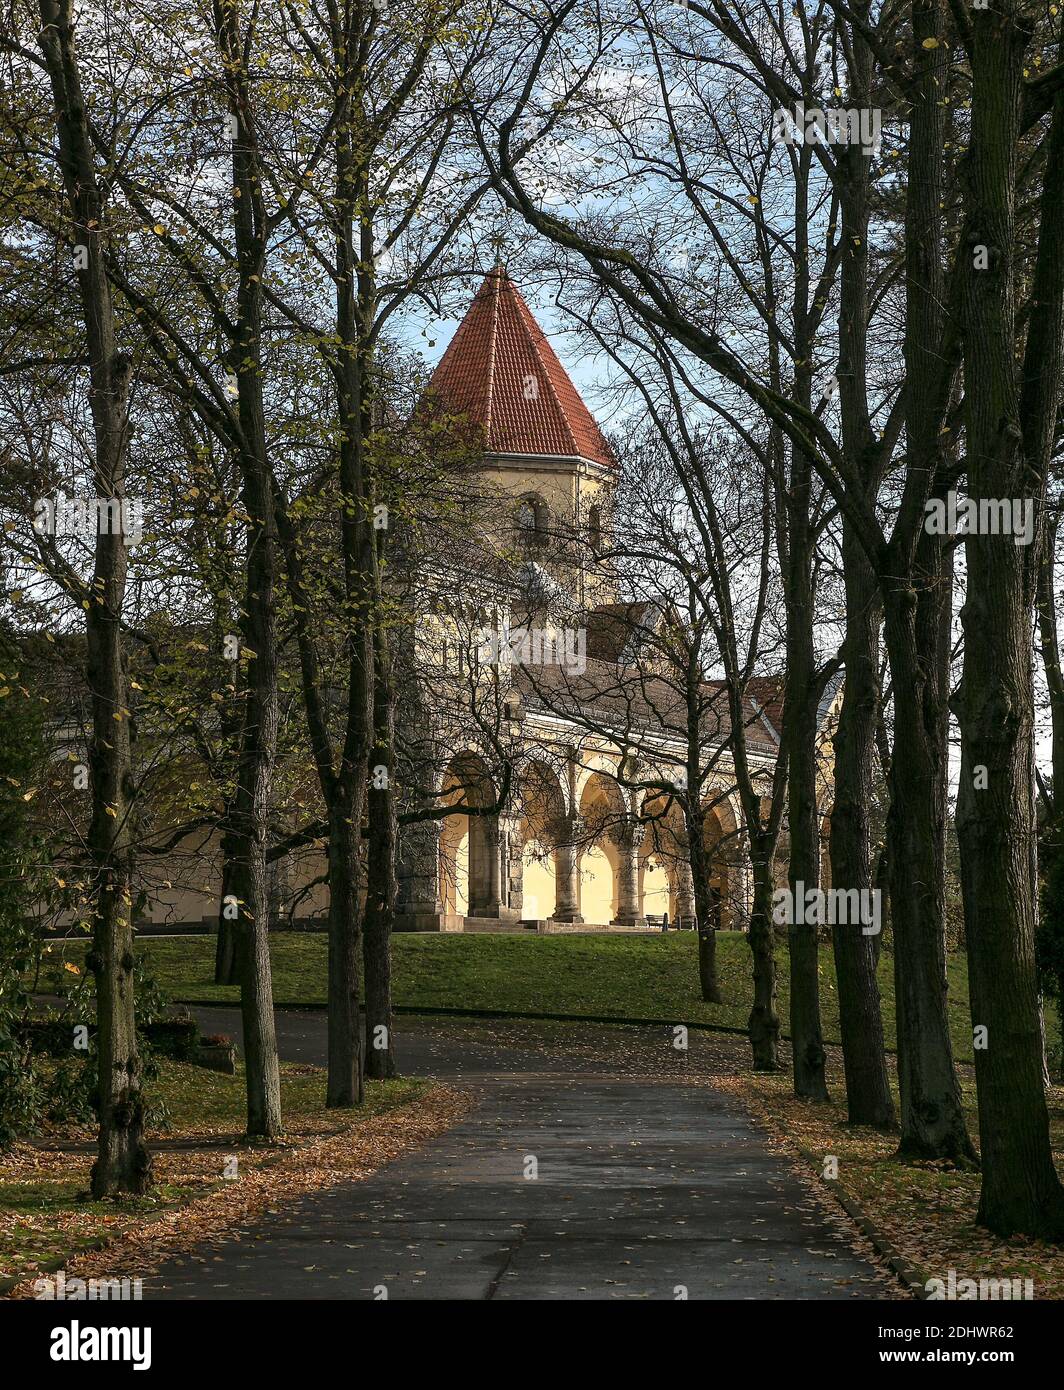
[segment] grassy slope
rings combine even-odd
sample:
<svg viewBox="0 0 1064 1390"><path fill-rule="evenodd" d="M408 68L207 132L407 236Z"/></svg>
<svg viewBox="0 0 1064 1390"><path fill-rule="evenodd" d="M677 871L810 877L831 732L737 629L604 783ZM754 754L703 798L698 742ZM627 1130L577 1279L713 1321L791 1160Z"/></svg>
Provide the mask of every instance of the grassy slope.
<svg viewBox="0 0 1064 1390"><path fill-rule="evenodd" d="M661 1019L745 1027L751 997L750 956L745 937L724 932L718 939L718 962L725 1004L715 1006L702 1003L697 990L696 942L691 932L666 936L398 935L393 942L394 1002L401 1007L439 1007ZM214 938L144 939L141 950L149 968L171 998L201 1003L236 1002L237 989L213 985ZM325 1003L326 947L324 935L280 933L273 937L274 992L277 1003L319 1005ZM950 962L950 1018L957 1057L971 1059L971 1040L965 957L957 954ZM830 946L821 950L821 989L825 1033L828 1041L838 1041L835 978ZM893 1045L895 1027L892 958L884 953L880 973L888 1045ZM81 942L54 945L49 960L81 961L85 947ZM787 1008L786 951L779 951L780 1013L786 1028ZM1049 1037L1056 1041L1055 1021Z"/></svg>

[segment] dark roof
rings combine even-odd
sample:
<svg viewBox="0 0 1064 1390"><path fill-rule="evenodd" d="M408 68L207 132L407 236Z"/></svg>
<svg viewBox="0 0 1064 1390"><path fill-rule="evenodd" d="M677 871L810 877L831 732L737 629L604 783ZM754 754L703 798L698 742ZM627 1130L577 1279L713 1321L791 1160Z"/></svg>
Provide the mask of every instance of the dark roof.
<svg viewBox="0 0 1064 1390"><path fill-rule="evenodd" d="M778 735L782 733L782 726L785 684L783 675L753 677L746 683L746 700L753 707L758 707Z"/></svg>
<svg viewBox="0 0 1064 1390"><path fill-rule="evenodd" d="M579 674L559 664L514 667L514 681L527 708L573 719L584 728L600 725L604 731L660 732L663 737L686 739L686 704L682 693L673 682L643 670L588 656L585 670ZM702 737L719 747L728 739L730 728L726 687L722 681L703 682ZM746 727L747 744L753 751L776 754L777 740L751 702Z"/></svg>
<svg viewBox="0 0 1064 1390"><path fill-rule="evenodd" d="M587 638L587 652L589 656L605 661L620 661L626 649L640 630L647 631L650 627L648 620L661 610L658 604L650 602L602 604L589 611L586 618Z"/></svg>

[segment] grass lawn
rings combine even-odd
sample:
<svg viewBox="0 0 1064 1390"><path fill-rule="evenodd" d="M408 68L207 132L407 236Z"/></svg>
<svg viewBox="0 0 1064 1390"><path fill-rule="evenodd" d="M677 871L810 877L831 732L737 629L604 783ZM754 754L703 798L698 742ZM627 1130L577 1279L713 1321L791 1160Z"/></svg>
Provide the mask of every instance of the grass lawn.
<svg viewBox="0 0 1064 1390"><path fill-rule="evenodd" d="M360 1131L371 1129L375 1122L425 1095L429 1083L410 1079L367 1083L366 1105L358 1111L325 1111L325 1071L295 1064L282 1064L282 1109L287 1134L281 1145L253 1148L242 1143L246 1099L243 1069L231 1077L185 1063L162 1061L159 1078L149 1087L148 1100L163 1102L171 1116L165 1126L148 1131L156 1180L151 1196L119 1202L84 1200L94 1153L92 1128L48 1131L0 1156L0 1279L30 1276L41 1264L88 1249L103 1239L149 1233L153 1228L173 1234L173 1217L196 1230L201 1200L228 1188L268 1192L271 1181L283 1181L286 1165L313 1167L307 1156L337 1133L357 1154ZM235 1181L222 1176L227 1158L237 1158ZM61 1150L47 1147L61 1142L69 1147Z"/></svg>
<svg viewBox="0 0 1064 1390"><path fill-rule="evenodd" d="M745 1027L751 999L750 951L743 935L723 932L718 938L718 964L725 1004L711 1006L700 1001L697 982L697 945L693 932L640 936L525 936L502 934L398 934L393 940L394 1003L398 1006L661 1019ZM237 1002L237 988L213 985L214 939L208 936L141 941L140 951L149 969L171 999L200 1003ZM323 934L277 933L271 937L275 999L279 1005L323 1005L326 986L326 942ZM957 953L949 966L949 1008L957 1059L971 1059L971 1028L968 1010L966 957ZM830 946L821 949L821 993L826 1040L838 1042L836 986ZM884 952L880 973L888 1045L893 1047L895 1027L892 957ZM47 958L55 966L84 960L84 942L54 943ZM780 1016L786 1029L788 1002L786 950L779 951ZM1058 1042L1055 1017L1049 1024L1051 1045Z"/></svg>

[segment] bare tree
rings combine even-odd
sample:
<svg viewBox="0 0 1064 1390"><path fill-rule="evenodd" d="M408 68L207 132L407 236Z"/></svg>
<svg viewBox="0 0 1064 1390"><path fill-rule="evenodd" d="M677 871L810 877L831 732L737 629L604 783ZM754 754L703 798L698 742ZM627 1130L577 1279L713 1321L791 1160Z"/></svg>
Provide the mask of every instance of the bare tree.
<svg viewBox="0 0 1064 1390"><path fill-rule="evenodd" d="M94 577L85 603L87 680L92 700L92 737L90 747L92 814L88 837L95 872L92 950L88 959L95 976L98 1014L99 1138L91 1185L94 1197L146 1191L151 1179L151 1162L144 1141L144 1117L134 1004L131 837L131 768L127 674L121 627L127 568L126 540L119 530L101 526L95 542ZM82 88L71 0L41 0L39 43L51 89L60 170L68 207L90 378L89 400L95 443L93 474L97 497L116 500L124 495L132 359L120 347L103 242L107 234L107 210L95 157L86 101Z"/></svg>

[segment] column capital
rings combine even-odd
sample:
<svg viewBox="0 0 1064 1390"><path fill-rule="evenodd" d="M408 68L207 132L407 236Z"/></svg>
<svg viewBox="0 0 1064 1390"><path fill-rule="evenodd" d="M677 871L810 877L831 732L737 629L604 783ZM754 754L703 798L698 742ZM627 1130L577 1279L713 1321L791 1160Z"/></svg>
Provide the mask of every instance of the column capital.
<svg viewBox="0 0 1064 1390"><path fill-rule="evenodd" d="M584 836L587 828L584 818L578 814L574 813L555 818L547 828L557 846L567 846L577 844Z"/></svg>
<svg viewBox="0 0 1064 1390"><path fill-rule="evenodd" d="M610 839L622 849L627 850L637 850L643 842L646 834L646 825L639 821L637 817L629 815L611 825L608 831Z"/></svg>

